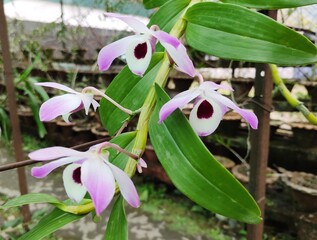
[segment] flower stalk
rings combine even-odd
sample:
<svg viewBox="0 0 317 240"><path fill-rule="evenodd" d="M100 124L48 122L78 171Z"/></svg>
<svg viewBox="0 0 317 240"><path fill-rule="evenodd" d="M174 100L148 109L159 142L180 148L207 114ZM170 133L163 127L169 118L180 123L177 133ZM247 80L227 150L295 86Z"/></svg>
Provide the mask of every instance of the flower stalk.
<svg viewBox="0 0 317 240"><path fill-rule="evenodd" d="M82 93L93 93L94 95L98 95L104 98L110 102L122 111L128 114L129 115L133 115L137 113L131 110L124 107L108 96L101 91L95 88L95 87L90 86L85 88L82 91Z"/></svg>

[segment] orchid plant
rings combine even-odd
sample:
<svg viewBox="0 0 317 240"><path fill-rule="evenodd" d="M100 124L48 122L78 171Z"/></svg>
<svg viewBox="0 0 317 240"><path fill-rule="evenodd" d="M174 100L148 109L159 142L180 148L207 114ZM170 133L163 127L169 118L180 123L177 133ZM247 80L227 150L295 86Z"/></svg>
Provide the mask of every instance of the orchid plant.
<svg viewBox="0 0 317 240"><path fill-rule="evenodd" d="M243 109L217 90L222 89L232 91L231 87L204 80L195 68L186 50L185 43L191 47L207 54L229 59L288 65L295 65L317 62L317 48L305 37L275 21L249 8L264 9L286 8L317 3L311 0L271 0L223 0L224 3L196 0L144 0L144 7L149 8L158 8L147 26L132 16L105 12L105 17L116 18L130 26L135 34L106 45L99 53L97 61L100 71L107 71L115 58L125 54L127 65L115 78L104 93L90 85L79 92L57 83L43 83L37 84L44 87L56 88L68 93L50 99L41 105L40 114L41 121L49 121L61 115L67 123L71 113L84 109L87 115L91 104L95 112L98 107L100 116L103 125L114 138L110 141L95 145L84 152L58 146L38 150L29 154L30 159L45 162L45 165L34 167L31 173L34 177L42 178L58 167L67 165L63 172L63 181L66 192L71 201L62 202L50 196L43 194L24 196L7 203L2 208L30 203L49 202L57 208L20 239L39 239L58 229L66 224L83 217L92 212L99 216L109 205L113 198L117 197L108 222L105 239L127 239L127 229L119 223L125 219L124 200L134 207L138 207L140 203L137 191L131 179L137 170L140 174L147 165L142 157L149 136L159 160L175 186L193 201L211 211L252 225L261 222L261 213L257 204L248 192L214 157L206 148L199 137L213 134L223 117L231 109L242 116L252 129L257 130L259 120L251 109ZM173 68L198 81L199 86L180 93L171 99L164 90L170 72ZM124 132L126 126L138 114L138 121L135 132ZM188 121L180 109L190 102L194 103ZM54 221L58 219L58 224L43 229L46 220ZM94 98L97 94L103 99L98 103Z"/></svg>

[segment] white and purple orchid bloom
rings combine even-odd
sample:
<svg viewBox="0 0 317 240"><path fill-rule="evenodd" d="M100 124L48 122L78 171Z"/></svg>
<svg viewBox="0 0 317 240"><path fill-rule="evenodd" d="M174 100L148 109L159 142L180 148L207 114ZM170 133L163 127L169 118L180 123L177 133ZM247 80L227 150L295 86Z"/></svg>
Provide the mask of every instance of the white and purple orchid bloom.
<svg viewBox="0 0 317 240"><path fill-rule="evenodd" d="M39 112L40 120L43 121L50 121L54 119L59 116L63 117L64 121L69 123L69 118L70 114L81 110L85 108L85 112L87 115L91 104L95 111L99 107L99 103L93 99L94 94L88 93L84 93L78 92L68 87L58 83L50 82L43 82L41 83L36 83L36 85L58 89L67 92L67 94L56 96L48 100L41 105Z"/></svg>
<svg viewBox="0 0 317 240"><path fill-rule="evenodd" d="M117 107L121 110L129 115L135 114L135 112L125 108L108 96L101 91L91 86L85 87L80 93L68 87L58 83L48 82L44 82L40 83L36 83L36 85L58 89L69 93L62 95L53 97L42 104L39 111L40 121L50 121L54 119L59 116L62 116L65 122L69 123L69 116L73 113L84 109L87 116L91 105L92 105L95 112L99 106L99 104L94 98L95 95L98 95L106 99Z"/></svg>
<svg viewBox="0 0 317 240"><path fill-rule="evenodd" d="M110 67L114 59L122 55L125 55L128 66L133 73L142 77L148 67L153 53L158 40L165 49L166 49L169 55L176 65L177 69L193 77L195 74L195 69L192 62L188 56L184 45L176 38L163 31L157 30L158 26L152 26L150 29L144 24L138 20L130 16L112 13L105 13L106 16L118 18L130 26L137 33L134 35L126 37L114 42L102 48L98 56L98 65L100 70L105 71Z"/></svg>
<svg viewBox="0 0 317 240"><path fill-rule="evenodd" d="M205 136L209 135L214 132L220 123L224 115L229 109L229 108L238 113L248 122L253 129L257 129L258 124L258 120L256 116L252 111L240 108L233 102L228 98L222 95L218 92L216 90L220 89L233 90L231 87L217 84L212 82L203 82L200 86L183 92L177 95L163 106L160 111L159 116L159 123L162 123L175 109L184 107L188 103L195 99L194 106L190 114L189 119L190 124L199 136Z"/></svg>
<svg viewBox="0 0 317 240"><path fill-rule="evenodd" d="M67 194L72 201L80 202L88 191L95 207L96 214L99 215L106 209L114 196L117 182L121 193L124 198L131 206L137 208L141 204L135 187L132 181L125 172L113 164L109 162L109 152L107 151L107 147L111 147L126 154L127 152L116 145L108 142L104 142L93 146L88 151L83 152L64 147L51 147L38 150L30 153L29 158L36 161L46 161L55 160L39 167L33 167L31 171L32 176L38 178L42 178L46 176L55 169L64 165L68 165L63 172L63 180L65 189ZM146 167L144 160L139 159L143 167ZM130 157L139 158L135 155L129 154Z"/></svg>

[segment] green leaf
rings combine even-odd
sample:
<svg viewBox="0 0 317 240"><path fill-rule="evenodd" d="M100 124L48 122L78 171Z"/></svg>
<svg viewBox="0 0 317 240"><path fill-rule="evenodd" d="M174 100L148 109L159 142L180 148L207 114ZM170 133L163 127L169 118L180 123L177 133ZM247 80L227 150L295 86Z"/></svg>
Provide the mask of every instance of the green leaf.
<svg viewBox="0 0 317 240"><path fill-rule="evenodd" d="M35 83L38 83L37 79L32 77L29 77L27 80L28 83L39 96L39 100L44 101L46 101L50 98L49 97L47 93L42 86L35 85Z"/></svg>
<svg viewBox="0 0 317 240"><path fill-rule="evenodd" d="M163 5L151 18L149 24L148 22L148 26L157 25L161 28L160 29L166 32L170 32L170 31L177 21L185 8L189 5L190 1L191 0L180 0L176 1L170 1Z"/></svg>
<svg viewBox="0 0 317 240"><path fill-rule="evenodd" d="M128 225L125 212L124 205L124 201L122 196L120 195L116 201L112 209L107 226L107 227L104 238L106 240L123 240L128 239Z"/></svg>
<svg viewBox="0 0 317 240"><path fill-rule="evenodd" d="M162 6L164 4L169 1L175 1L173 0L143 0L143 4L146 9L150 9Z"/></svg>
<svg viewBox="0 0 317 240"><path fill-rule="evenodd" d="M59 229L67 224L75 221L87 215L77 215L65 212L59 209L55 208L53 211L41 219L39 223L33 228L28 232L19 238L19 240L39 240L45 237Z"/></svg>
<svg viewBox="0 0 317 240"><path fill-rule="evenodd" d="M22 205L38 203L43 203L60 204L60 201L54 197L47 194L37 193L32 193L30 194L22 195L10 200L0 207L0 209L6 209L14 207L22 206Z"/></svg>
<svg viewBox="0 0 317 240"><path fill-rule="evenodd" d="M28 96L28 102L33 114L34 119L37 126L39 136L42 138L46 135L47 132L45 127L42 121L40 120L39 115L39 110L40 108L38 100L36 96L30 91L26 88L24 90Z"/></svg>
<svg viewBox="0 0 317 240"><path fill-rule="evenodd" d="M317 4L317 0L255 0L221 0L222 2L235 4L247 7L261 9L273 9L288 8L292 8L304 6L308 5Z"/></svg>
<svg viewBox="0 0 317 240"><path fill-rule="evenodd" d="M152 144L159 159L166 172L175 186L183 193L192 200L201 206L209 210L233 219L248 223L255 224L261 221L259 208L254 200L248 192L213 156L204 145L196 133L192 129L190 125L180 110L177 110L166 119L162 124L158 124L158 114L163 104L169 100L167 94L158 86L156 86L157 100L157 104L150 120L149 132Z"/></svg>
<svg viewBox="0 0 317 240"><path fill-rule="evenodd" d="M158 70L161 64L161 60L163 56L163 53L157 53L153 55L150 65L148 69L142 78L133 74L128 68L127 66L115 77L109 86L106 90L106 94L112 98L123 106L129 109L134 111L141 108L149 90L153 84ZM115 134L119 130L123 123L129 116L116 107L111 103L105 99L102 99L100 105L99 109L101 121L104 127L108 130L110 135Z"/></svg>
<svg viewBox="0 0 317 240"><path fill-rule="evenodd" d="M192 47L203 52L223 58L230 59L257 62L273 63L283 65L295 65L312 63L317 62L317 48L307 38L292 30L278 23L272 19L264 15L236 5L210 2L196 4L189 8L185 16L188 22L186 30L186 39L188 44Z"/></svg>
<svg viewBox="0 0 317 240"><path fill-rule="evenodd" d="M5 141L9 141L11 137L11 133L10 128L11 130L10 120L6 112L3 108L0 107L0 137L4 139Z"/></svg>
<svg viewBox="0 0 317 240"><path fill-rule="evenodd" d="M133 146L136 133L137 132L130 132L126 133L123 133L109 141L118 145L122 148L128 151L131 151ZM129 158L128 156L113 149L109 149L110 154L109 161L114 164L118 167L124 170L124 169Z"/></svg>

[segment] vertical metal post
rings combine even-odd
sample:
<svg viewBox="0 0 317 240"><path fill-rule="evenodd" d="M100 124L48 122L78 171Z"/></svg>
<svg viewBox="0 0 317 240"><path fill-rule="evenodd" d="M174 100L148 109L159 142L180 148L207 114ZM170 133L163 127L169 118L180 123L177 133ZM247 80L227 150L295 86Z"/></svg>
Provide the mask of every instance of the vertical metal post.
<svg viewBox="0 0 317 240"><path fill-rule="evenodd" d="M17 104L15 98L15 89L13 79L13 74L11 62L10 50L8 37L7 24L4 12L3 0L0 0L0 36L2 53L3 57L4 67L4 72L7 95L8 95L8 106L10 110L10 119L12 130L13 141L13 145L16 161L23 161L24 157L22 147L22 141L19 120L17 113ZM22 168L18 168L18 174L19 186L21 195L23 194L27 194L27 182L24 167L20 167ZM31 214L28 205L24 205L21 210L24 218L24 224L30 221Z"/></svg>
<svg viewBox="0 0 317 240"><path fill-rule="evenodd" d="M270 112L272 104L272 97L273 83L271 73L268 65L262 64L258 64L255 82L255 99L259 104L254 106L254 111L259 120L258 130L251 132L251 142L252 146L250 156L250 176L249 189L261 209L263 221L257 225L248 225L247 240L262 240L264 225L265 199L266 185L266 170L268 161L269 149L270 125ZM276 9L268 12L268 15L276 20L277 13Z"/></svg>

